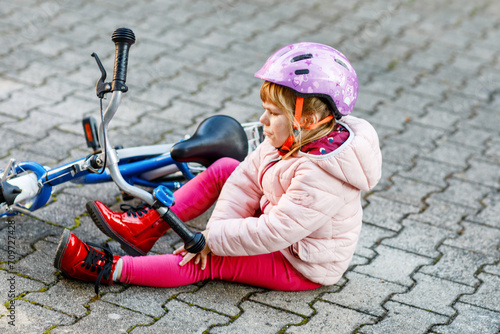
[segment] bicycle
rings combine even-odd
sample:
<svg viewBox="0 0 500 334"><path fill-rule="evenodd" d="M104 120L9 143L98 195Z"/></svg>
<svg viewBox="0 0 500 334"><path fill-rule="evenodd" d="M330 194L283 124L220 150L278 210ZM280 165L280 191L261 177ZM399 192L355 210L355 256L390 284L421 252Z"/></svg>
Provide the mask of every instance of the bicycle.
<svg viewBox="0 0 500 334"><path fill-rule="evenodd" d="M231 117L223 115L212 116L203 121L192 136L176 143L124 148L112 146L107 135L108 125L118 109L123 93L127 92L126 80L129 51L135 40L134 32L127 28L120 28L114 31L111 38L115 45L115 57L113 78L112 82L106 82L107 74L97 54L92 53L101 73L96 85L96 94L100 101L100 124L92 117L86 117L82 121L87 146L93 149L93 153L85 157L52 169L47 168L33 161L16 162L13 158L0 175L0 217L32 212L43 207L48 201L55 186L69 181L84 184L100 183L112 181L128 196L140 199L158 211L162 217L183 240L187 251L197 253L203 249L205 241L201 233L191 231L169 208L174 200L174 191L218 159L222 157L231 157L241 161L264 139L260 122L254 122L241 124ZM107 93L111 93L111 98L104 112L102 101ZM153 188L151 193L137 186Z"/></svg>

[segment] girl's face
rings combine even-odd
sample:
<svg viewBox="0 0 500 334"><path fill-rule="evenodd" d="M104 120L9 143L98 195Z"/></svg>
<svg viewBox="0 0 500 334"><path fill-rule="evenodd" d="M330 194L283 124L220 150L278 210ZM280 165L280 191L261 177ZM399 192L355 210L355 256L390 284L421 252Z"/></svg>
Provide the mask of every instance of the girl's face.
<svg viewBox="0 0 500 334"><path fill-rule="evenodd" d="M262 115L259 120L264 126L263 130L265 135L273 146L278 148L282 146L290 135L290 120L286 117L285 112L271 102L263 102L264 113Z"/></svg>

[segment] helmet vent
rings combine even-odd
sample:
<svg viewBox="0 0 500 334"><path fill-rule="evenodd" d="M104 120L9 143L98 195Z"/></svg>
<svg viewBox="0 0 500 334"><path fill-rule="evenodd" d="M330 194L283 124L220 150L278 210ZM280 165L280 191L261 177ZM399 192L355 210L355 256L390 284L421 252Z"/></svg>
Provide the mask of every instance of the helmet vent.
<svg viewBox="0 0 500 334"><path fill-rule="evenodd" d="M301 61L301 60L313 58L313 55L311 54L302 54L304 55L300 55L293 58L291 60L292 63L297 61Z"/></svg>
<svg viewBox="0 0 500 334"><path fill-rule="evenodd" d="M342 61L340 59L336 58L335 57L335 62L336 62L347 69L348 70L349 70L348 66Z"/></svg>
<svg viewBox="0 0 500 334"><path fill-rule="evenodd" d="M309 70L307 69L302 69L300 70L296 70L295 73L297 75L301 75L310 73L309 72Z"/></svg>

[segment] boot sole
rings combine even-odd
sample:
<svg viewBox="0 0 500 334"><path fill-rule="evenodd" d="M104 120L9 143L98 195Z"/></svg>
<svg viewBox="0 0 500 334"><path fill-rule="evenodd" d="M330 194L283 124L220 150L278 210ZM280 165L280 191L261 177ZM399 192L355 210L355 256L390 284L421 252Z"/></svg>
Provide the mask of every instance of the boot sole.
<svg viewBox="0 0 500 334"><path fill-rule="evenodd" d="M57 245L56 255L54 259L54 267L57 269L61 270L61 269L60 265L64 254L67 248L68 244L71 234L70 230L67 229L66 228L61 236L58 246Z"/></svg>
<svg viewBox="0 0 500 334"><path fill-rule="evenodd" d="M145 253L127 242L127 241L114 232L109 226L106 221L102 216L99 209L97 207L94 202L87 202L86 207L88 212L95 225L106 235L120 243L121 247L125 250L126 253L132 256L142 256L147 254Z"/></svg>

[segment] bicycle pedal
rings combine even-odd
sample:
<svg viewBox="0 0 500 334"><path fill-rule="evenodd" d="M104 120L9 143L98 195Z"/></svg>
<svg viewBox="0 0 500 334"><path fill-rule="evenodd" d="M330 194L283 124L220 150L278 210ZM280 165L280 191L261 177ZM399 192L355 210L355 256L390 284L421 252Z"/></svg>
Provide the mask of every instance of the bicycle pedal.
<svg viewBox="0 0 500 334"><path fill-rule="evenodd" d="M94 117L90 116L89 116L82 118L82 123L84 131L85 138L87 143L87 146L95 151L100 148L100 145L98 139L98 128L97 123Z"/></svg>

